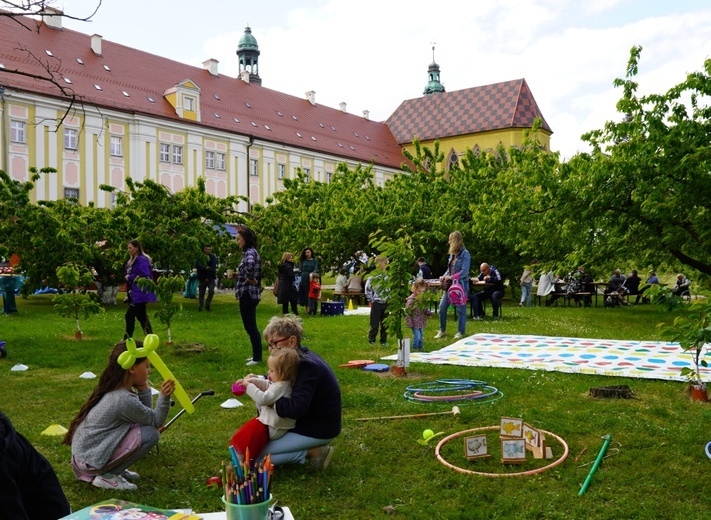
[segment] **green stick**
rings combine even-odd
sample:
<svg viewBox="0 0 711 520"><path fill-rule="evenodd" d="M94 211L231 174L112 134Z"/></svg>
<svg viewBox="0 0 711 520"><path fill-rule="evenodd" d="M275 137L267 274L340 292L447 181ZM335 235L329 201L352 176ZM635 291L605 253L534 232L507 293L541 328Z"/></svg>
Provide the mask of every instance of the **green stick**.
<svg viewBox="0 0 711 520"><path fill-rule="evenodd" d="M611 437L609 434L603 437L604 441L603 445L594 464L593 465L578 495L583 495L585 492L593 476L601 462L611 441Z"/></svg>

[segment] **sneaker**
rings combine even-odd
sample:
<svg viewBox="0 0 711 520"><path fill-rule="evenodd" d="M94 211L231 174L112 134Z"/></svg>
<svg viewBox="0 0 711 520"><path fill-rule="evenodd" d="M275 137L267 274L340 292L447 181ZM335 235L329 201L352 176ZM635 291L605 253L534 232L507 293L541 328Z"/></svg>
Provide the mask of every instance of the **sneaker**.
<svg viewBox="0 0 711 520"><path fill-rule="evenodd" d="M92 483L95 487L100 488L116 490L136 490L137 486L134 484L127 481L120 475L113 475L109 474L107 475L98 475L93 479Z"/></svg>
<svg viewBox="0 0 711 520"><path fill-rule="evenodd" d="M456 339L460 339L464 337L465 336L461 333L457 332L454 336L453 338Z"/></svg>
<svg viewBox="0 0 711 520"><path fill-rule="evenodd" d="M245 366L252 366L261 363L261 361L256 361L252 359L251 360L247 362Z"/></svg>
<svg viewBox="0 0 711 520"><path fill-rule="evenodd" d="M140 475L136 472L131 471L127 469L122 471L121 475L124 479L132 481L140 479Z"/></svg>
<svg viewBox="0 0 711 520"><path fill-rule="evenodd" d="M474 321L483 321L483 318L479 316L476 316L471 319Z"/></svg>
<svg viewBox="0 0 711 520"><path fill-rule="evenodd" d="M446 333L445 332L440 330L434 337L434 339L441 339L446 337Z"/></svg>
<svg viewBox="0 0 711 520"><path fill-rule="evenodd" d="M316 456L309 459L312 466L316 467L315 468L323 470L328 466L335 450L331 445L321 446L318 453Z"/></svg>

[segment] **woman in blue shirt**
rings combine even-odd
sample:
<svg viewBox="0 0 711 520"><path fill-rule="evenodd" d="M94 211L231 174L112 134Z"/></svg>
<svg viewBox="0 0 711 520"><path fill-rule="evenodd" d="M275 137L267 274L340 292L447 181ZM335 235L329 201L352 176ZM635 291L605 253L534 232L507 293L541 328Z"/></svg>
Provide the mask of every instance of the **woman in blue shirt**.
<svg viewBox="0 0 711 520"><path fill-rule="evenodd" d="M447 282L451 281L452 277L457 274L459 275L459 282L463 287L465 292L468 294L469 284L469 274L471 259L470 254L464 246L462 234L457 230L449 234L449 252L448 267L445 273L440 279L443 289L449 285ZM440 329L434 339L438 339L446 337L446 332L447 312L450 305L447 290L443 290L442 296L439 309L440 325ZM466 309L467 305L466 302L462 305L455 306L458 316L458 331L453 338L458 339L465 335L466 319Z"/></svg>

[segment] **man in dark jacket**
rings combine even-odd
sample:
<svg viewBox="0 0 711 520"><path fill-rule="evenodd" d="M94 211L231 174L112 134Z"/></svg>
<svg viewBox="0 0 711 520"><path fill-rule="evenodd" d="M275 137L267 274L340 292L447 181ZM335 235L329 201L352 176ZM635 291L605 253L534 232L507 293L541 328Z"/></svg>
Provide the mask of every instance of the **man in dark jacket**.
<svg viewBox="0 0 711 520"><path fill-rule="evenodd" d="M206 311L211 311L211 302L213 298L214 292L217 263L215 255L211 253L211 245L203 245L203 252L196 261L196 266L198 277L198 291L199 306L198 311L202 311L204 307ZM205 293L207 289L207 299L205 302Z"/></svg>

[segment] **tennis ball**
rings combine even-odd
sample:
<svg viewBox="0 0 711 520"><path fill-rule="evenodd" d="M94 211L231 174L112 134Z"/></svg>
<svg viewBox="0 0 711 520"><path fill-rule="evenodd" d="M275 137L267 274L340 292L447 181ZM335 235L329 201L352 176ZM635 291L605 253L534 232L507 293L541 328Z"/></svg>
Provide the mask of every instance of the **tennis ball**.
<svg viewBox="0 0 711 520"><path fill-rule="evenodd" d="M232 391L234 395L238 397L243 395L246 391L246 387L238 382L234 382L232 386Z"/></svg>
<svg viewBox="0 0 711 520"><path fill-rule="evenodd" d="M425 429L423 432L423 437L426 441L427 440L434 436L434 433L432 429Z"/></svg>

